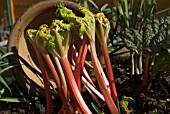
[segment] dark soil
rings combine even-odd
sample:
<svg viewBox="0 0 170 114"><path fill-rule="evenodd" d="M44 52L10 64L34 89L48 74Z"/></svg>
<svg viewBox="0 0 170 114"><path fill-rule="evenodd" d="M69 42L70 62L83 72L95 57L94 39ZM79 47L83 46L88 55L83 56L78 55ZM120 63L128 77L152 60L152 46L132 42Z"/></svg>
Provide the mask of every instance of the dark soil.
<svg viewBox="0 0 170 114"><path fill-rule="evenodd" d="M142 80L142 76L140 75L130 76L129 73L129 69L125 69L125 67L119 66L114 70L116 79L115 78L116 83L120 102L121 101L123 96L132 97L135 101L129 104L128 107L129 110L132 110L132 114L170 114L170 72L168 73L160 73L156 78L151 80L148 87L145 91L141 92L139 90ZM40 99L32 101L29 103L10 103L0 102L0 114L45 114L45 97L44 99ZM83 91L83 96L88 105L95 114L94 110L91 106L91 102L93 102L92 98L87 91ZM61 102L60 98L56 98L53 102L54 103L53 110L54 114L58 112L61 107ZM103 106L99 109L104 112L106 113L104 114L110 114L110 113L106 105L106 104L101 101L101 102ZM126 114L125 112L122 114Z"/></svg>
<svg viewBox="0 0 170 114"><path fill-rule="evenodd" d="M120 101L123 95L124 95L128 97L132 97L135 101L131 103L128 107L129 109L133 110L133 113L136 114L170 114L170 77L170 73L160 73L156 78L151 80L148 87L145 91L141 92L140 91L140 86L142 82L142 76L134 75L136 76L129 76L127 77L128 74L123 74L127 72L122 73L119 69L120 74L119 78L116 79L118 95L119 95L119 97Z"/></svg>
<svg viewBox="0 0 170 114"><path fill-rule="evenodd" d="M0 111L0 114L45 114L45 107L38 101L36 101L30 104L28 103L5 103L2 109L2 111Z"/></svg>

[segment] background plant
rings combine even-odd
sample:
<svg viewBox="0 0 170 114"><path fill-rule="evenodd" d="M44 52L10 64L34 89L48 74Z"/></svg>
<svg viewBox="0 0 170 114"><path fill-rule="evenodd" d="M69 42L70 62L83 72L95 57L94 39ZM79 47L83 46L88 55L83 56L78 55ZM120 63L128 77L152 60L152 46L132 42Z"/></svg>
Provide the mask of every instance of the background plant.
<svg viewBox="0 0 170 114"><path fill-rule="evenodd" d="M168 28L169 30L168 18L170 17L164 17L159 20L159 22L156 18L158 14L163 11L157 12L157 8L156 1L148 0L146 1L142 0L139 6L139 1L130 1L126 0L124 1L120 1L120 6L118 6L118 10L120 14L119 16L122 35L122 39L125 45L131 52L131 57L132 69L131 73L132 75L137 74L143 74L143 80L142 85L143 87L147 87L148 82L148 78L150 70L151 62L154 57L156 57L155 54L159 52L163 48L167 50L169 50L167 46L166 45L169 45L169 42L165 42L163 41L169 41ZM164 10L164 11L168 11L170 9L169 8ZM161 31L164 29L166 31ZM163 45L162 42L163 42L165 43ZM144 66L142 65L144 62Z"/></svg>
<svg viewBox="0 0 170 114"><path fill-rule="evenodd" d="M0 109L2 109L7 101L7 103L11 103L10 102L16 103L20 102L31 103L32 100L35 100L33 96L29 95L29 94L24 92L24 90L23 90L18 86L18 82L17 81L13 75L11 70L16 67L17 67L17 64L12 64L8 61L8 57L16 54L12 52L6 52L6 49L4 47L0 47L0 101L1 101L0 105Z"/></svg>

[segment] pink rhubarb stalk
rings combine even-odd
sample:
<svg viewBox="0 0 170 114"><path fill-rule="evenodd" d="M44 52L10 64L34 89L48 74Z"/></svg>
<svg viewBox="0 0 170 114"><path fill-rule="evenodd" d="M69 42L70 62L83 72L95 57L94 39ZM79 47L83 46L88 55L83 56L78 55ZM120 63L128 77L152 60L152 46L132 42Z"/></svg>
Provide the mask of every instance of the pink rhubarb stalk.
<svg viewBox="0 0 170 114"><path fill-rule="evenodd" d="M52 94L50 88L49 80L48 75L44 61L41 54L39 53L41 52L36 51L36 53L39 65L43 78L45 90L46 100L46 114L52 114Z"/></svg>
<svg viewBox="0 0 170 114"><path fill-rule="evenodd" d="M75 99L75 100L83 112L85 114L92 114L92 113L87 106L84 100L83 99L81 94L76 83L72 70L70 66L70 64L67 57L65 56L66 57L61 57L60 61L63 68L64 73L66 77L66 82L67 80L69 91L70 89L71 94Z"/></svg>
<svg viewBox="0 0 170 114"><path fill-rule="evenodd" d="M110 86L111 94L112 97L115 102L118 100L117 95L116 87L115 85L114 76L111 64L109 55L108 53L107 40L110 28L110 24L108 20L105 17L103 13L100 13L96 14L96 34L98 39L100 43L102 48L102 52L103 54L106 67L106 71L108 76L109 86Z"/></svg>
<svg viewBox="0 0 170 114"><path fill-rule="evenodd" d="M70 107L69 107L67 98L66 97L63 89L58 75L54 66L51 60L49 55L44 55L44 58L50 71L53 76L55 83L56 81L57 88L60 94L61 100L62 98L62 102L64 106L64 108L65 108L67 113L70 113L71 111Z"/></svg>
<svg viewBox="0 0 170 114"><path fill-rule="evenodd" d="M87 40L86 39L88 38L83 38L82 44L79 49L78 57L76 58L75 67L74 73L75 79L77 83L77 85L79 89L80 91L81 89L81 82L83 73L84 65L85 61L88 48L87 47Z"/></svg>

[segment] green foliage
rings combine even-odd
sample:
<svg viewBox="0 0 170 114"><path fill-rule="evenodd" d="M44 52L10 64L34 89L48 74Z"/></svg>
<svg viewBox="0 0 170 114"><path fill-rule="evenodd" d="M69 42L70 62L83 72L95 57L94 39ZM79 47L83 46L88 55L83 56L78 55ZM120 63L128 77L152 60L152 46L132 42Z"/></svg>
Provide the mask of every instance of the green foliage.
<svg viewBox="0 0 170 114"><path fill-rule="evenodd" d="M15 67L17 65L9 65L9 64L6 57L15 54L12 52L4 52L6 51L2 48L4 47L0 47L0 80L1 84L2 84L8 89L11 94L12 94L12 92L8 84L4 78L2 77L2 73L3 73L8 70L10 70L10 69ZM2 89L3 91L3 88Z"/></svg>
<svg viewBox="0 0 170 114"><path fill-rule="evenodd" d="M84 17L79 17L74 14L73 11L65 7L61 7L63 8L59 8L56 10L56 14L59 18L60 19L61 19L68 23L73 25L72 30L79 30L79 34L82 35L84 34L84 32L87 34L90 39L90 40L94 40L95 30L95 21L94 14L88 9L83 7L79 7L81 8L79 9L82 14L84 14Z"/></svg>
<svg viewBox="0 0 170 114"><path fill-rule="evenodd" d="M80 32L83 33L83 30L85 32L88 37L90 41L95 41L95 18L93 13L89 10L85 8L81 7L80 9L81 13L85 15L82 19L81 17L81 23Z"/></svg>
<svg viewBox="0 0 170 114"><path fill-rule="evenodd" d="M0 101L7 102L28 102L23 94L23 90L22 92L21 89L19 89L15 83L17 82L13 79L13 76L11 76L10 80L5 79L7 78L5 74L6 71L11 71L11 69L16 67L17 66L19 65L15 64L10 64L7 57L12 56L16 54L12 52L6 52L6 50L2 47L0 47ZM17 97L14 96L17 94ZM19 97L18 95L19 93Z"/></svg>
<svg viewBox="0 0 170 114"><path fill-rule="evenodd" d="M142 66L143 62L141 58L145 56L142 55L148 54L146 53L151 52L152 54L156 53L167 45L169 45L169 43L164 41L169 41L169 39L167 36L167 31L168 27L167 22L168 24L168 18L164 19L162 18L159 20L156 19L157 11L156 13L157 8L156 1L148 0L146 1L142 0L140 3L138 0L130 1L126 0L124 1L120 0L120 5L118 6L120 25L122 29L120 33L120 37L124 40L122 40L126 48L127 47L131 51L133 55L131 55L132 67L132 75L134 75L134 69L138 75L142 73ZM139 68L140 72L137 72Z"/></svg>
<svg viewBox="0 0 170 114"><path fill-rule="evenodd" d="M28 100L24 98L20 98L8 97L0 97L0 101L9 102L16 102L14 103L21 102L30 102Z"/></svg>

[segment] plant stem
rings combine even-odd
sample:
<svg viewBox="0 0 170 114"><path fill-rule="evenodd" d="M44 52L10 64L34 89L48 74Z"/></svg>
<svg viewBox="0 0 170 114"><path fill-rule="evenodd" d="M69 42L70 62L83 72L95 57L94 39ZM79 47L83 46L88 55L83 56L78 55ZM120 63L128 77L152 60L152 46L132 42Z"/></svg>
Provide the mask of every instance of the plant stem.
<svg viewBox="0 0 170 114"><path fill-rule="evenodd" d="M134 58L135 62L134 60L135 64L134 62L135 66L135 70L137 75L139 75L139 66L138 62L139 62L138 54L136 53L135 52Z"/></svg>
<svg viewBox="0 0 170 114"><path fill-rule="evenodd" d="M45 65L44 61L41 54L38 50L35 50L36 52L37 57L40 69L42 73L44 84L45 89L46 101L46 114L52 114L52 94L50 89L49 78L48 80L48 75Z"/></svg>
<svg viewBox="0 0 170 114"><path fill-rule="evenodd" d="M69 89L75 100L75 103L76 101L83 112L85 114L92 114L92 113L88 107L87 106L84 100L83 99L81 94L76 83L72 70L70 66L70 64L68 60L67 56L63 56L65 57L61 57L60 61L63 68L64 73L66 77L66 79Z"/></svg>
<svg viewBox="0 0 170 114"><path fill-rule="evenodd" d="M108 52L107 42L104 42L100 45L102 46L102 50L105 62L107 74L108 75L108 79L111 92L111 95L114 101L116 102L117 100L117 94L114 78L114 76L111 64L110 59Z"/></svg>
<svg viewBox="0 0 170 114"><path fill-rule="evenodd" d="M79 49L79 51L78 56L76 60L74 73L75 79L77 83L77 85L80 91L81 89L81 81L83 73L84 65L85 61L88 48L87 47L87 40L86 35L83 39L82 44Z"/></svg>
<svg viewBox="0 0 170 114"><path fill-rule="evenodd" d="M147 52L145 60L144 69L143 75L142 88L146 89L145 88L147 87L148 83L149 72L150 64L151 53L149 52Z"/></svg>
<svg viewBox="0 0 170 114"><path fill-rule="evenodd" d="M91 91L94 92L101 100L105 101L105 100L102 94L95 88L91 85L92 84L87 81L89 80L87 80L83 77L82 76L83 84L86 85L89 90L87 91L91 90L89 91L93 90Z"/></svg>
<svg viewBox="0 0 170 114"><path fill-rule="evenodd" d="M93 86L96 90L96 87L93 82L88 73L85 67L84 66L83 72L83 76L88 82L89 84L90 82L91 86Z"/></svg>
<svg viewBox="0 0 170 114"><path fill-rule="evenodd" d="M95 46L95 42L93 41L90 42L91 50L91 56L94 69L94 70L98 84L104 97L107 104L112 114L118 114L118 111L116 106L108 90L103 78L102 73L100 70L99 64L98 63L96 51Z"/></svg>
<svg viewBox="0 0 170 114"><path fill-rule="evenodd" d="M49 55L47 54L43 56L46 62L48 67L49 67L49 69L53 76L55 83L56 81L57 88L60 94L60 96L62 100L62 102L66 110L66 112L70 113L71 111L70 106L69 108L67 97L66 99L65 94L61 84L60 81L59 77L53 64L51 60Z"/></svg>
<svg viewBox="0 0 170 114"><path fill-rule="evenodd" d="M64 92L67 99L67 84L65 78L65 74L64 76L63 70L61 66L60 62L58 58L53 56L55 62L59 72L61 80L63 87Z"/></svg>
<svg viewBox="0 0 170 114"><path fill-rule="evenodd" d="M134 62L134 53L136 52L132 51L131 54L131 62L132 66L131 71L131 75L134 75L134 65L135 67Z"/></svg>
<svg viewBox="0 0 170 114"><path fill-rule="evenodd" d="M139 73L142 74L143 67L142 69L143 62L142 59L143 52L141 50L140 52L139 55L140 53L139 58Z"/></svg>
<svg viewBox="0 0 170 114"><path fill-rule="evenodd" d="M99 101L95 95L94 95L92 91L94 90L91 91L91 87L87 81L87 80L84 79L86 78L81 78L84 80L83 83L85 87L90 94L93 98L96 103L97 103L100 108L102 108L102 107ZM105 98L101 99L104 100L104 99ZM102 96L101 93L100 95Z"/></svg>

